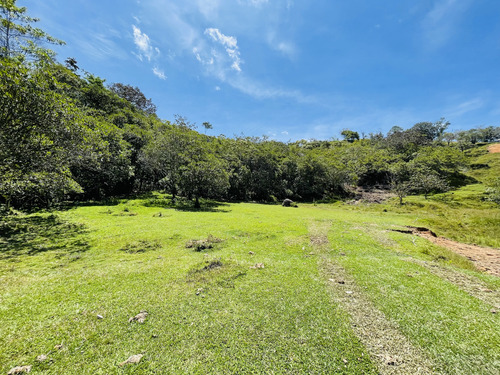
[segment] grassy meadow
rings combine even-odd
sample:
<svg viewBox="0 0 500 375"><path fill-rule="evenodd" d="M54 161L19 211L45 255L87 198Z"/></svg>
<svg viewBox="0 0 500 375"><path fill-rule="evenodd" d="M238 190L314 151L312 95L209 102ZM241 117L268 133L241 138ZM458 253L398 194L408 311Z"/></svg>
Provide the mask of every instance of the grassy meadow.
<svg viewBox="0 0 500 375"><path fill-rule="evenodd" d="M32 365L32 373L65 374L177 373L181 374L230 373L304 373L329 374L412 373L497 374L500 368L500 315L491 312L499 308L500 279L477 271L469 261L422 238L393 231L408 225L429 225L437 222L440 211L427 205L440 206L439 196L428 200L413 196L403 208L392 202L378 206L319 205L303 204L296 208L246 203L205 206L203 211L168 208L168 200L159 195L139 199L114 201L109 204L81 205L54 212L12 216L1 227L0 282L0 372L6 373L15 366ZM483 207L481 216L468 211L471 225L487 211L493 226L498 225L499 209ZM409 349L408 355L379 343L392 341L391 334L402 338ZM498 247L498 235L485 228L476 241ZM118 365L134 354L144 354L139 364ZM149 313L143 324L128 320L143 310ZM362 301L365 315L351 304ZM42 362L35 359L44 353L48 358ZM366 319L371 315L379 317L375 323ZM372 337L379 326L382 337ZM467 190L455 192L455 196L467 195ZM464 211L462 199L455 210ZM451 237L461 238L458 229Z"/></svg>

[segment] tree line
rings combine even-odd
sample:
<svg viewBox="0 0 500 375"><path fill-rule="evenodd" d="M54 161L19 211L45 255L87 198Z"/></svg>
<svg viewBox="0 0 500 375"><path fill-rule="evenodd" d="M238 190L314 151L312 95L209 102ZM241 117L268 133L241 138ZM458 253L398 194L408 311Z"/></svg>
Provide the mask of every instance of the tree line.
<svg viewBox="0 0 500 375"><path fill-rule="evenodd" d="M286 198L305 200L338 199L349 196L352 186L390 185L401 197L413 191L426 194L462 184L464 180L463 169L468 165L463 151L479 142L486 142L500 138L500 127L491 127L455 133L445 133L450 124L444 120L418 123L408 129L394 127L386 134L371 134L360 138L357 132L348 129L342 132L343 140L303 140L285 143L262 137L243 137L210 136L197 131L197 125L178 115L172 121L160 119L156 114L156 105L136 87L121 83L106 85L105 80L80 69L75 58L69 58L63 63L58 62L51 51L41 47L41 42L62 43L30 25L37 20L25 16L26 9L17 7L14 0L0 0L1 20L0 43L0 203L19 208L46 207L65 200L96 200L162 190L172 195L173 199L184 197L199 205L199 198L252 201L271 201ZM205 130L213 126L205 121Z"/></svg>

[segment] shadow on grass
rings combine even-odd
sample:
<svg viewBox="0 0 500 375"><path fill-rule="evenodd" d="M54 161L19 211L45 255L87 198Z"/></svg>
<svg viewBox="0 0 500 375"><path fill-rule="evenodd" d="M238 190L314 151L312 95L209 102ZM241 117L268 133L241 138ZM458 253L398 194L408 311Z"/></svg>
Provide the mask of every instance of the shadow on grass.
<svg viewBox="0 0 500 375"><path fill-rule="evenodd" d="M66 222L62 220L56 215L51 214L49 215L40 215L24 217L10 216L0 218L0 259L8 259L23 256L30 256L49 251L63 251L68 254L79 253L89 250L90 246L81 236L87 232L83 225Z"/></svg>
<svg viewBox="0 0 500 375"><path fill-rule="evenodd" d="M190 212L230 212L230 210L222 207L229 207L229 204L207 199L200 199L200 207L195 207L195 201L182 198L178 198L174 201L170 198L160 198L156 197L154 198L146 199L143 204L144 206L149 207L159 207L169 209L174 209L179 211Z"/></svg>

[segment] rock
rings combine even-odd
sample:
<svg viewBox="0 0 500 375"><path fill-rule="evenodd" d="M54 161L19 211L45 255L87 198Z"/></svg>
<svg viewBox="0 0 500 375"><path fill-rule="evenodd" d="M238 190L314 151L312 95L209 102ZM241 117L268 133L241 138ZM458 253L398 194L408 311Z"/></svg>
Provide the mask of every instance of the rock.
<svg viewBox="0 0 500 375"><path fill-rule="evenodd" d="M256 265L249 267L252 269L261 269L265 268L264 264L262 263L259 263L255 264Z"/></svg>
<svg viewBox="0 0 500 375"><path fill-rule="evenodd" d="M36 360L39 362L43 362L47 360L48 359L47 355L43 354L38 356L37 356Z"/></svg>
<svg viewBox="0 0 500 375"><path fill-rule="evenodd" d="M31 370L32 366L30 365L26 365L24 366L18 366L13 368L6 374L11 375L12 375L24 373L29 373Z"/></svg>
<svg viewBox="0 0 500 375"><path fill-rule="evenodd" d="M130 317L128 321L129 323L132 322L136 321L139 323L144 323L148 315L147 311L141 311L140 313L133 317Z"/></svg>
<svg viewBox="0 0 500 375"><path fill-rule="evenodd" d="M297 207L297 206L292 200L287 198L287 199L284 200L282 204L283 207Z"/></svg>
<svg viewBox="0 0 500 375"><path fill-rule="evenodd" d="M138 354L130 356L126 361L120 363L119 366L121 367L128 364L136 364L140 362L143 356L143 354Z"/></svg>

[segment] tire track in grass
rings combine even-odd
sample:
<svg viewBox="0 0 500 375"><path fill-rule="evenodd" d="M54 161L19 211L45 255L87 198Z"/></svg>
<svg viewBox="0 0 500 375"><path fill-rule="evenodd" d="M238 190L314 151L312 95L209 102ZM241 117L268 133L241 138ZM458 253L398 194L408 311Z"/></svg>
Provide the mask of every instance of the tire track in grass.
<svg viewBox="0 0 500 375"><path fill-rule="evenodd" d="M434 374L432 361L418 348L411 344L407 338L399 331L396 325L388 320L382 312L377 309L369 299L365 296L363 291L346 272L344 268L327 258L325 252L330 247L327 234L331 224L330 220L321 222L312 222L309 227L309 235L311 244L320 256L320 271L328 280L328 286L333 296L334 301L340 305L349 314L353 330L367 349L381 374L400 375L415 374Z"/></svg>
<svg viewBox="0 0 500 375"><path fill-rule="evenodd" d="M471 275L465 273L459 269L441 265L436 261L428 261L419 259L412 257L408 257L405 261L411 262L419 265L423 267L433 274L452 283L471 296L484 302L492 306L494 310L500 310L500 291L490 287L483 281ZM394 246L399 246L398 242L387 237L388 230L377 230L370 228L367 233L372 237L376 239L381 245L389 247ZM367 228L355 227L357 229L367 231ZM430 238L426 236L419 236L428 240Z"/></svg>
<svg viewBox="0 0 500 375"><path fill-rule="evenodd" d="M497 290L490 289L486 283L474 277L454 269L436 264L435 263L412 258L407 260L423 267L433 274L452 283L471 296L484 302L493 307L494 310L500 310L500 292Z"/></svg>

